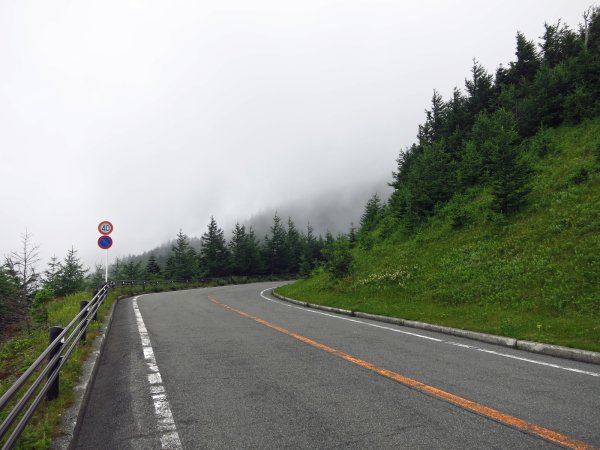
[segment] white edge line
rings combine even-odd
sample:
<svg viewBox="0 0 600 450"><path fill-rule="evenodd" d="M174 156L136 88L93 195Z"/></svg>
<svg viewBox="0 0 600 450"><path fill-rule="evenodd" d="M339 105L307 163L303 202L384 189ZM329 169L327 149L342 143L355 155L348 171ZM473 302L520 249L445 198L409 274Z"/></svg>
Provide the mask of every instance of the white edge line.
<svg viewBox="0 0 600 450"><path fill-rule="evenodd" d="M267 288L260 292L260 296L264 299L274 303L308 312L313 313L360 324L386 330L408 335L428 340L486 353L498 356L549 367L591 376L596 377L600 377L600 373L592 372L545 362L503 353L478 347L445 340L406 331L390 327L375 324L345 317L291 304L282 301L269 298L263 294L267 291L272 290L272 288Z"/></svg>
<svg viewBox="0 0 600 450"><path fill-rule="evenodd" d="M144 360L148 368L147 378L150 385L150 390L155 412L155 417L157 421L157 427L160 432L160 439L162 448L169 450L180 450L182 447L162 380L156 361L154 353L147 330L137 303L138 297L134 297L132 303L139 333L142 344Z"/></svg>

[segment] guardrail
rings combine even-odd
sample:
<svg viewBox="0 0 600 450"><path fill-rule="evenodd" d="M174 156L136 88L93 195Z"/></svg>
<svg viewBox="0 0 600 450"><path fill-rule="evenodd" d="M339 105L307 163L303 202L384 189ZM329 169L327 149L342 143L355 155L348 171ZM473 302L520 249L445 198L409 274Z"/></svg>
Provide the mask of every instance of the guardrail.
<svg viewBox="0 0 600 450"><path fill-rule="evenodd" d="M86 330L90 321L96 319L98 309L105 299L110 289L115 285L111 281L102 286L89 302L85 301L80 302L80 311L65 328L57 327L51 327L49 331L49 345L34 362L4 394L0 399L0 412L4 409L8 404L26 385L46 360L45 366L18 401L0 426L0 439L4 438L22 413L24 413L3 445L2 450L7 450L12 448L44 397L50 400L57 398L59 393L59 376L60 370L80 340L85 340ZM42 388L38 389L45 379L46 381Z"/></svg>

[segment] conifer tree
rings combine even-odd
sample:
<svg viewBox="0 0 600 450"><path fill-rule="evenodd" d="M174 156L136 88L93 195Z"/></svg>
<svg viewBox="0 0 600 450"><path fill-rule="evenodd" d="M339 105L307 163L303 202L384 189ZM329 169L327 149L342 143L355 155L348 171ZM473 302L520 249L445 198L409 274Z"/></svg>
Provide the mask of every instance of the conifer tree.
<svg viewBox="0 0 600 450"><path fill-rule="evenodd" d="M376 192L372 197L368 200L363 213L360 220L360 232L363 233L373 231L381 219L383 215L383 206L380 198ZM328 233L332 240L333 240L332 236ZM330 241L328 238L328 242Z"/></svg>
<svg viewBox="0 0 600 450"><path fill-rule="evenodd" d="M272 274L286 273L288 266L288 258L286 244L286 231L282 224L279 216L275 213L273 220L273 224L270 229L270 236L266 236L264 244L265 252L265 261L267 270Z"/></svg>
<svg viewBox="0 0 600 450"><path fill-rule="evenodd" d="M418 138L420 146L430 144L440 138L445 125L446 110L447 106L444 102L442 97L435 89L433 95L431 102L431 110L425 110L426 116L425 124L419 126Z"/></svg>
<svg viewBox="0 0 600 450"><path fill-rule="evenodd" d="M191 280L197 276L198 270L197 256L195 251L190 245L188 237L180 230L177 235L176 243L172 248L171 254L168 261L169 273L170 277L176 280L185 281Z"/></svg>
<svg viewBox="0 0 600 450"><path fill-rule="evenodd" d="M351 248L356 243L357 239L357 231L355 227L353 222L351 222L348 234L348 240L350 244Z"/></svg>
<svg viewBox="0 0 600 450"><path fill-rule="evenodd" d="M21 236L21 241L22 245L21 250L11 252L6 258L6 264L12 273L14 273L19 284L20 301L25 304L30 302L37 287L39 280L39 274L37 273L36 266L39 261L39 246L32 242L32 234L26 229Z"/></svg>
<svg viewBox="0 0 600 450"><path fill-rule="evenodd" d="M83 290L85 287L85 278L87 270L83 266L75 250L71 248L63 260L61 269L57 277L57 281L55 294L59 296L64 296Z"/></svg>
<svg viewBox="0 0 600 450"><path fill-rule="evenodd" d="M542 59L542 63L551 68L557 65L567 58L576 56L582 46L575 33L565 24L561 24L560 20L555 24L551 25L547 23L544 23L545 31L542 37L542 41L539 45Z"/></svg>
<svg viewBox="0 0 600 450"><path fill-rule="evenodd" d="M466 80L465 83L467 94L467 100L466 105L472 119L480 112L489 109L492 105L494 97L493 78L478 61L474 59L472 68L471 69L471 79Z"/></svg>
<svg viewBox="0 0 600 450"><path fill-rule="evenodd" d="M117 257L114 262L110 267L109 276L110 274L110 279L115 280L123 280L125 277L123 273L124 265L122 260L118 257Z"/></svg>
<svg viewBox="0 0 600 450"><path fill-rule="evenodd" d="M5 297L13 295L17 292L18 288L18 281L15 275L8 270L6 266L0 266L0 296Z"/></svg>
<svg viewBox="0 0 600 450"><path fill-rule="evenodd" d="M4 332L10 324L23 319L26 313L26 306L19 302L19 282L15 273L6 265L0 267L0 338L4 336Z"/></svg>
<svg viewBox="0 0 600 450"><path fill-rule="evenodd" d="M446 142L446 149L454 161L460 159L459 155L464 143L468 137L469 127L470 122L466 105L466 100L460 89L455 87L453 93L452 97L447 103L445 109L445 118L442 133Z"/></svg>
<svg viewBox="0 0 600 450"><path fill-rule="evenodd" d="M331 245L335 240L332 233L328 230L327 229L325 236L324 246Z"/></svg>
<svg viewBox="0 0 600 450"><path fill-rule="evenodd" d="M247 273L251 275L263 273L264 269L264 262L261 257L260 243L252 227L249 227L247 233L246 240L248 256L248 269Z"/></svg>
<svg viewBox="0 0 600 450"><path fill-rule="evenodd" d="M160 278L161 273L161 269L156 260L155 254L151 254L149 257L148 261L145 268L145 276L150 279L155 279Z"/></svg>
<svg viewBox="0 0 600 450"><path fill-rule="evenodd" d="M217 277L227 275L229 264L229 255L223 230L219 228L215 219L211 215L211 219L207 230L201 238L200 263L204 274L209 277Z"/></svg>
<svg viewBox="0 0 600 450"><path fill-rule="evenodd" d="M91 289L96 289L100 287L104 284L105 278L105 268L99 264L95 264L94 269L92 273L88 275L87 280L88 287L93 288Z"/></svg>
<svg viewBox="0 0 600 450"><path fill-rule="evenodd" d="M518 32L516 38L517 42L516 47L517 62L511 63L511 71L513 74L515 84L521 81L521 80L530 81L534 78L537 71L540 66L540 60L534 43L526 38L521 32Z"/></svg>
<svg viewBox="0 0 600 450"><path fill-rule="evenodd" d="M176 274L175 259L173 254L171 251L171 253L168 257L166 262L164 271L165 279L169 279L171 280L176 279Z"/></svg>
<svg viewBox="0 0 600 450"><path fill-rule="evenodd" d="M230 268L233 275L252 275L260 272L260 251L259 244L251 227L247 233L245 226L236 223L229 245L230 260L231 264Z"/></svg>
<svg viewBox="0 0 600 450"><path fill-rule="evenodd" d="M127 280L138 280L142 278L143 273L142 266L142 262L140 261L135 262L132 258L124 266L124 275Z"/></svg>
<svg viewBox="0 0 600 450"><path fill-rule="evenodd" d="M288 263L287 272L293 274L298 273L299 269L300 260L302 253L302 247L301 236L290 216L288 219L288 226L286 236L286 251L288 258Z"/></svg>
<svg viewBox="0 0 600 450"><path fill-rule="evenodd" d="M48 289L54 293L56 290L56 285L58 281L58 277L62 269L62 265L55 254L51 258L46 271L44 271L44 276L42 284L44 289Z"/></svg>
<svg viewBox="0 0 600 450"><path fill-rule="evenodd" d="M491 119L496 125L498 132L494 139L489 142L489 168L491 176L492 192L495 200L493 208L497 211L505 214L516 210L524 203L529 190L528 182L530 174L530 170L524 162L520 160L516 142L518 136L514 119L510 113L501 109L492 114Z"/></svg>
<svg viewBox="0 0 600 450"><path fill-rule="evenodd" d="M303 237L304 244L303 247L303 252L300 259L299 270L300 275L304 277L309 276L312 271L317 265L321 258L321 249L322 247L314 234L314 229L308 222L306 233Z"/></svg>

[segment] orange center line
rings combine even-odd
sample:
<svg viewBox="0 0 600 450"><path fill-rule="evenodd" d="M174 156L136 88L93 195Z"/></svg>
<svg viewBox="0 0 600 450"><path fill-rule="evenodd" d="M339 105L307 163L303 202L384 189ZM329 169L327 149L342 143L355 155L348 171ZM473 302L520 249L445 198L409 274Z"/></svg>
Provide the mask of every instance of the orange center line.
<svg viewBox="0 0 600 450"><path fill-rule="evenodd" d="M416 390L427 394L506 425L569 448L580 450L594 450L592 446L581 441L576 440L549 429L530 423L526 421L467 399L463 398L413 379L379 367L373 364L355 357L273 324L267 321L220 302L210 295L207 297L214 303L224 308L291 337L357 365Z"/></svg>

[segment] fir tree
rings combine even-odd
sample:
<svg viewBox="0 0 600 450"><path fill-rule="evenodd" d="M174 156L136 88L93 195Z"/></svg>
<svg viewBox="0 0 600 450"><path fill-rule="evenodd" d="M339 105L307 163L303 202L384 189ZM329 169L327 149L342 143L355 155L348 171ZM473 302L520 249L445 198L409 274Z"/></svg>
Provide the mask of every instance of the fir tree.
<svg viewBox="0 0 600 450"><path fill-rule="evenodd" d="M351 246L354 246L357 240L357 231L355 227L353 222L351 222L348 234L348 240Z"/></svg>
<svg viewBox="0 0 600 450"><path fill-rule="evenodd" d="M288 263L287 272L293 274L298 273L299 269L300 260L302 253L302 247L301 236L290 216L288 219L288 226L286 236L286 251L288 258Z"/></svg>
<svg viewBox="0 0 600 450"><path fill-rule="evenodd" d="M288 259L286 243L286 231L282 224L279 216L275 213L273 220L273 224L270 229L271 234L265 238L264 246L265 252L265 261L268 271L273 274L285 273L288 268Z"/></svg>
<svg viewBox="0 0 600 450"><path fill-rule="evenodd" d="M306 233L303 237L303 251L300 259L299 272L301 276L305 277L309 276L312 271L317 265L321 257L321 249L322 247L314 234L314 229L308 222Z"/></svg>
<svg viewBox="0 0 600 450"><path fill-rule="evenodd" d="M4 332L8 325L23 319L26 312L26 306L19 302L19 281L15 273L6 265L0 267L0 338L4 337Z"/></svg>
<svg viewBox="0 0 600 450"><path fill-rule="evenodd" d="M432 143L441 137L442 130L444 130L447 105L445 104L441 95L435 90L431 102L431 110L425 110L426 116L426 120L424 124L419 126L418 138L420 146Z"/></svg>
<svg viewBox="0 0 600 450"><path fill-rule="evenodd" d="M170 277L176 280L187 281L191 280L197 276L198 269L197 256L195 251L190 245L188 237L180 230L177 235L177 238L175 244L172 248L171 255L168 262L169 272Z"/></svg>
<svg viewBox="0 0 600 450"><path fill-rule="evenodd" d="M260 273L261 269L260 252L260 246L257 240L254 232L251 227L247 232L245 226L236 223L231 239L228 245L230 257L230 269L232 274L237 275L252 275Z"/></svg>
<svg viewBox="0 0 600 450"><path fill-rule="evenodd" d="M55 294L59 296L65 296L83 290L85 287L85 278L87 270L83 268L83 264L81 262L75 251L72 247L67 253L62 263L62 267L57 277L57 281L56 285Z"/></svg>
<svg viewBox="0 0 600 450"><path fill-rule="evenodd" d="M227 275L229 264L229 255L223 230L219 228L215 219L211 215L211 219L207 230L203 235L201 239L200 262L204 274L209 277L217 277Z"/></svg>
<svg viewBox="0 0 600 450"><path fill-rule="evenodd" d="M123 272L124 266L123 262L118 256L110 267L109 275L111 280L124 280L125 277Z"/></svg>
<svg viewBox="0 0 600 450"><path fill-rule="evenodd" d="M463 148L465 142L468 137L469 127L470 120L466 105L466 100L460 89L455 87L453 93L452 97L447 103L445 109L445 116L444 125L442 131L442 136L444 136L446 143L446 147L449 153L455 161L459 159L460 150Z"/></svg>
<svg viewBox="0 0 600 450"><path fill-rule="evenodd" d="M575 57L579 52L582 47L582 44L575 33L559 20L555 25L544 24L545 31L542 37L542 41L539 45L542 59L542 63L551 68L554 67L563 61L571 57Z"/></svg>
<svg viewBox="0 0 600 450"><path fill-rule="evenodd" d="M55 254L50 259L47 270L44 272L44 276L42 284L44 289L48 289L54 293L56 290L56 286L58 281L58 277L62 269L62 265Z"/></svg>
<svg viewBox="0 0 600 450"><path fill-rule="evenodd" d="M537 71L540 66L540 60L534 43L526 38L522 33L518 32L516 38L517 42L516 51L517 61L511 64L511 71L514 78L514 84L516 84L522 80L530 81L534 78Z"/></svg>
<svg viewBox="0 0 600 450"><path fill-rule="evenodd" d="M124 275L127 280L138 280L142 278L143 274L142 266L142 262L140 261L135 262L132 258L124 266Z"/></svg>
<svg viewBox="0 0 600 450"><path fill-rule="evenodd" d="M360 220L360 230L362 233L369 232L375 229L375 228L381 219L383 215L383 206L380 198L376 192L372 197L368 200L363 213Z"/></svg>
<svg viewBox="0 0 600 450"><path fill-rule="evenodd" d="M145 270L146 278L151 279L155 279L160 278L161 273L161 269L156 260L155 254L151 254L146 265Z"/></svg>
<svg viewBox="0 0 600 450"><path fill-rule="evenodd" d="M105 268L101 265L95 264L94 270L88 277L87 282L88 286L93 289L97 289L103 285L105 280Z"/></svg>
<svg viewBox="0 0 600 450"><path fill-rule="evenodd" d="M530 171L526 164L520 160L516 143L518 136L514 119L510 113L501 108L491 116L491 120L496 124L498 131L489 148L489 165L491 177L492 193L495 199L493 207L496 211L505 214L516 210L524 203L529 190L528 183Z"/></svg>
<svg viewBox="0 0 600 450"><path fill-rule="evenodd" d="M471 79L465 81L466 90L468 95L466 105L470 114L471 118L473 118L480 112L491 108L494 97L493 78L474 58L471 70Z"/></svg>

